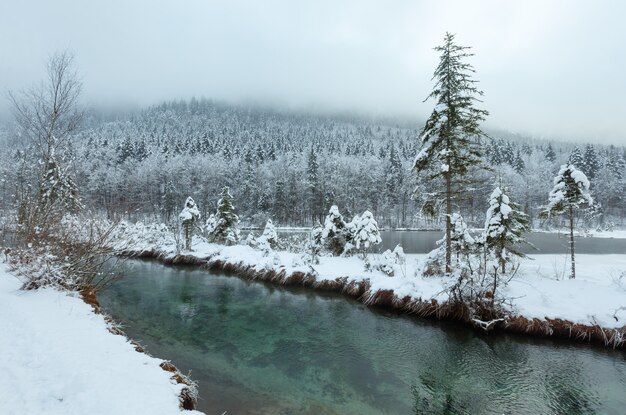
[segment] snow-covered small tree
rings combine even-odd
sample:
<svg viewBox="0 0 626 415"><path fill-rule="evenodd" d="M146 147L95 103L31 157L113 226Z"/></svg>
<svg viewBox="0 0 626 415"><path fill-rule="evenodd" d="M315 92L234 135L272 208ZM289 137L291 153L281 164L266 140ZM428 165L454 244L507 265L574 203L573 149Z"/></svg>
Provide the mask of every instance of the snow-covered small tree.
<svg viewBox="0 0 626 415"><path fill-rule="evenodd" d="M354 238L353 243L361 254L363 258L365 258L368 250L372 245L379 245L382 241L377 222L374 218L372 213L367 209L356 221L354 224Z"/></svg>
<svg viewBox="0 0 626 415"><path fill-rule="evenodd" d="M271 250L276 249L279 245L278 236L275 227L270 219L268 219L265 226L263 234L257 240L259 248L267 252Z"/></svg>
<svg viewBox="0 0 626 415"><path fill-rule="evenodd" d="M185 249L191 251L192 238L194 229L198 226L197 224L200 218L200 212L193 198L188 197L185 202L184 208L179 215L179 218L184 236L185 245Z"/></svg>
<svg viewBox="0 0 626 415"><path fill-rule="evenodd" d="M397 269L400 269L406 276L406 271L405 267L406 261L406 257L403 249L400 245L396 245L393 251L388 249L381 254L380 258L376 264L375 263L375 268L381 271L390 276L394 276Z"/></svg>
<svg viewBox="0 0 626 415"><path fill-rule="evenodd" d="M319 264L319 255L323 246L323 235L324 229L318 220L316 222L311 231L307 245L308 250L310 254L310 258L309 262L312 264Z"/></svg>
<svg viewBox="0 0 626 415"><path fill-rule="evenodd" d="M510 198L505 194L502 186L498 185L493 191L489 199L489 207L486 214L484 234L484 239L485 247L489 250L493 250L496 257L500 265L502 273L506 273L506 262L510 260L509 254L521 257L525 256L519 249L520 244L526 242L522 235L530 230L529 221L527 215L519 210L519 205L510 201Z"/></svg>
<svg viewBox="0 0 626 415"><path fill-rule="evenodd" d="M574 240L575 214L578 209L591 206L593 204L593 200L589 192L590 184L585 174L570 163L562 165L557 175L554 179L554 186L549 195L549 201L547 206L543 213L545 217L566 213L569 219L570 237L571 267L571 273L570 278L575 278L575 242Z"/></svg>
<svg viewBox="0 0 626 415"><path fill-rule="evenodd" d="M476 245L476 239L470 234L468 226L461 215L458 213L453 213L450 218L451 228L451 242L452 250L456 255L457 261L464 257L466 257L472 253Z"/></svg>
<svg viewBox="0 0 626 415"><path fill-rule="evenodd" d="M476 246L476 241L469 231L469 229L462 216L457 213L453 213L450 217L450 243L451 253L453 253L457 264L468 260L471 254L474 253ZM439 275L444 273L449 274L446 270L445 266L446 256L446 235L436 242L438 247L429 253L426 261L427 267L425 271L426 275Z"/></svg>
<svg viewBox="0 0 626 415"><path fill-rule="evenodd" d="M352 236L350 230L339 211L337 206L333 205L329 210L329 212L325 220L321 237L323 246L335 255L340 255L345 251L346 243L352 243Z"/></svg>
<svg viewBox="0 0 626 415"><path fill-rule="evenodd" d="M235 213L233 203L233 199L228 187L224 187L217 204L217 212L209 217L206 224L206 229L209 240L212 242L228 245L235 245L239 240L239 230L237 227L239 221L238 217Z"/></svg>

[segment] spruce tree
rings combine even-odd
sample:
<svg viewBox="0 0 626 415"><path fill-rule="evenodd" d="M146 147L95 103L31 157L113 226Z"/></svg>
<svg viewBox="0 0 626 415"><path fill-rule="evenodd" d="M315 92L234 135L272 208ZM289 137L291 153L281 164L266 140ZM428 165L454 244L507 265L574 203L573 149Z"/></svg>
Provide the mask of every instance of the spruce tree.
<svg viewBox="0 0 626 415"><path fill-rule="evenodd" d="M400 199L400 193L404 178L404 173L399 155L395 148L394 144L390 145L389 160L386 171L385 180L388 201L389 200L393 206L398 203Z"/></svg>
<svg viewBox="0 0 626 415"><path fill-rule="evenodd" d="M519 244L526 242L522 235L530 230L529 220L526 214L520 211L520 206L510 201L509 197L505 193L502 185L498 185L493 191L489 199L489 206L486 215L484 234L484 241L486 248L495 250L495 255L501 267L502 273L506 271L506 263L509 258L509 253L520 257L526 256L519 249Z"/></svg>
<svg viewBox="0 0 626 415"><path fill-rule="evenodd" d="M352 234L351 230L345 222L336 205L332 205L325 219L322 235L321 237L322 243L333 255L341 255L345 250L347 243L352 241Z"/></svg>
<svg viewBox="0 0 626 415"><path fill-rule="evenodd" d="M313 147L311 145L307 165L307 186L309 207L311 215L311 219L313 222L317 219L321 217L323 206L323 194L321 187L318 170L320 169L317 160L317 156Z"/></svg>
<svg viewBox="0 0 626 415"><path fill-rule="evenodd" d="M224 187L217 204L217 209L216 213L211 215L207 221L206 228L209 240L213 242L228 245L235 245L239 240L239 230L237 227L239 221L238 217L235 213L233 203L233 199L228 187Z"/></svg>
<svg viewBox="0 0 626 415"><path fill-rule="evenodd" d="M197 227L197 223L200 217L200 212L193 198L188 197L185 202L184 208L179 215L182 227L185 244L185 249L189 251L191 250L192 242L193 230Z"/></svg>
<svg viewBox="0 0 626 415"><path fill-rule="evenodd" d="M568 162L574 166L578 169L582 168L584 163L583 160L583 156L581 151L579 147L575 147L570 154L568 161Z"/></svg>
<svg viewBox="0 0 626 415"><path fill-rule="evenodd" d="M566 213L569 219L570 237L571 267L571 273L570 278L575 278L575 262L574 219L576 210L580 208L587 207L593 204L593 200L589 193L590 184L584 173L576 168L573 164L569 163L562 166L554 180L554 186L552 190L549 194L549 203L543 213L544 217Z"/></svg>
<svg viewBox="0 0 626 415"><path fill-rule="evenodd" d="M548 144L545 154L545 158L549 161L552 162L556 161L556 154L551 144Z"/></svg>
<svg viewBox="0 0 626 415"><path fill-rule="evenodd" d="M277 218L279 223L283 223L286 219L286 213L288 208L287 203L287 196L285 190L285 183L283 179L278 179L275 184L273 206L273 214L275 218Z"/></svg>
<svg viewBox="0 0 626 415"><path fill-rule="evenodd" d="M474 55L467 50L471 48L457 45L452 34L446 33L443 45L435 48L440 54L440 61L434 73L435 87L427 98L433 98L437 103L420 134L421 148L415 159L414 166L418 173L431 171L429 178L442 178L445 184L444 190L446 211L445 272L451 273L451 239L452 225L451 221L454 186L468 173L470 168L481 163L480 138L486 135L480 130L480 124L488 114L487 111L476 108L475 104L482 93L476 86L476 81L471 78L475 68L464 60Z"/></svg>
<svg viewBox="0 0 626 415"><path fill-rule="evenodd" d="M583 163L580 167L586 175L590 180L594 179L600 167L600 165L597 154L594 148L590 143L585 148L583 159Z"/></svg>
<svg viewBox="0 0 626 415"><path fill-rule="evenodd" d="M259 246L263 251L268 252L279 247L279 242L277 232L275 227L271 220L272 219L268 219L265 226L263 233L257 240Z"/></svg>
<svg viewBox="0 0 626 415"><path fill-rule="evenodd" d="M355 244L356 248L361 254L363 259L365 259L368 249L373 245L379 245L382 241L378 225L371 212L366 210L362 215L358 216L352 221L353 243Z"/></svg>
<svg viewBox="0 0 626 415"><path fill-rule="evenodd" d="M513 167L517 173L522 174L525 168L525 164L522 158L520 150L518 149L514 160Z"/></svg>

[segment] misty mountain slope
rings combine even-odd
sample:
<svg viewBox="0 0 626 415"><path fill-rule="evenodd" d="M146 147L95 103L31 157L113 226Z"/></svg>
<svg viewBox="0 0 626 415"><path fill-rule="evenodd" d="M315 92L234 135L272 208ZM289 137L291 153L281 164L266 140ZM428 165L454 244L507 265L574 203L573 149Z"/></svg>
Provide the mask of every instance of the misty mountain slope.
<svg viewBox="0 0 626 415"><path fill-rule="evenodd" d="M369 208L384 226L437 226L432 219L420 214L420 209L432 190L410 169L419 145L418 136L421 123L416 122L413 128L388 121L354 116L317 115L240 106L193 99L163 104L111 120L92 114L85 120L83 129L73 140L73 168L84 198L93 206L113 216L140 218L144 215L156 215L168 220L178 211L187 196L194 196L203 215L214 208L219 192L224 185L232 189L238 213L246 223L259 224L269 216L282 225L310 225L314 218L321 218L332 204L337 204L348 217ZM553 175L560 165L572 156L591 179L595 198L602 203L604 216L597 218L588 218L589 226L595 227L611 221L621 223L625 214L622 200L624 192L624 148L542 141L503 133L490 133L492 139L485 142L486 164L494 168L492 172L476 172L470 185L459 189L458 206L469 212L467 219L477 224L484 220L487 198L495 181L501 179L532 219L546 202ZM12 147L3 157L19 162L20 157ZM16 174L7 164L4 175Z"/></svg>

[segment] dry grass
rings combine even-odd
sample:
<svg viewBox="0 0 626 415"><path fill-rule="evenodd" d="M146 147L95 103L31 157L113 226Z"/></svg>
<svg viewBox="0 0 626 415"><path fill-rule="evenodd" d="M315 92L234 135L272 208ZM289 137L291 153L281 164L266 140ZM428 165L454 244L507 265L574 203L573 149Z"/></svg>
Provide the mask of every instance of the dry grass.
<svg viewBox="0 0 626 415"><path fill-rule="evenodd" d="M186 255L178 255L170 258L164 257L160 252L144 251L140 253L124 252L128 256L157 259L166 264L200 265L209 270L218 271L238 276L245 279L261 281L283 286L301 286L320 291L336 292L358 300L367 305L384 307L420 317L460 321L470 326L484 330L485 324L481 325L472 317L474 313L464 304L450 301L441 303L434 299L425 300L408 297L399 298L390 290L381 290L372 292L368 281L353 282L345 278L337 278L333 280L318 280L314 274L297 271L290 274L283 268L278 271L270 270L257 270L252 266L209 258L205 259ZM598 326L588 326L557 319L529 319L519 316L499 317L496 312L490 313L483 309L481 312L487 320L480 323L492 323L487 325L490 331L497 331L517 333L539 337L554 337L570 339L574 341L599 344L619 349L626 349L626 326L618 329L604 329ZM486 296L487 300L491 298L490 294ZM493 321L489 322L492 313Z"/></svg>

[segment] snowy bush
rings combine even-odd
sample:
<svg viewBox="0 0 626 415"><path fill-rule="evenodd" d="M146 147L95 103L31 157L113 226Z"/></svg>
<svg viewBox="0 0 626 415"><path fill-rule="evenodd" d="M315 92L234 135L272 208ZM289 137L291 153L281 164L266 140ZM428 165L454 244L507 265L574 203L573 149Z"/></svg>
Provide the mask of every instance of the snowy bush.
<svg viewBox="0 0 626 415"><path fill-rule="evenodd" d="M467 225L460 214L454 213L450 215L451 227L451 246L454 260L457 266L467 262L470 256L476 251L478 243L470 233ZM426 260L426 268L423 274L427 276L438 275L443 275L445 268L445 234L443 238L437 241L438 247L429 253Z"/></svg>
<svg viewBox="0 0 626 415"><path fill-rule="evenodd" d="M404 276L406 273L406 257L402 247L398 244L393 251L387 250L380 255L376 262L370 265L370 267L374 268L390 276L394 276L398 270L402 271Z"/></svg>
<svg viewBox="0 0 626 415"><path fill-rule="evenodd" d="M352 232L352 242L356 248L362 255L364 259L367 252L371 246L380 244L382 241L377 223L370 211L366 210L361 216L355 216L349 228Z"/></svg>
<svg viewBox="0 0 626 415"><path fill-rule="evenodd" d="M345 253L346 243L352 242L352 234L350 230L339 211L337 206L333 205L330 209L328 214L325 219L324 225L321 236L321 241L324 247L330 251L334 255L338 256Z"/></svg>
<svg viewBox="0 0 626 415"><path fill-rule="evenodd" d="M258 246L258 242L253 232L251 231L247 236L244 242L246 244L245 245L255 248Z"/></svg>
<svg viewBox="0 0 626 415"><path fill-rule="evenodd" d="M260 249L267 252L275 249L279 248L279 244L277 232L275 227L270 219L268 219L266 224L262 235L257 239L258 245Z"/></svg>

